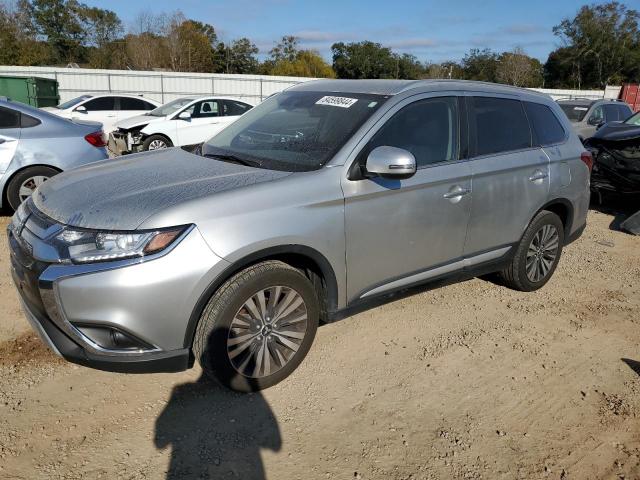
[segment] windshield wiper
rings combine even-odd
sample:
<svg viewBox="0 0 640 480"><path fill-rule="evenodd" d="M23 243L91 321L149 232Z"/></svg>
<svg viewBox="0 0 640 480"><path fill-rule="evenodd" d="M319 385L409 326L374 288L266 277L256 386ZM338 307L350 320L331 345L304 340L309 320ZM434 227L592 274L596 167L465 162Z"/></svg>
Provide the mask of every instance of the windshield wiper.
<svg viewBox="0 0 640 480"><path fill-rule="evenodd" d="M235 163L246 166L253 167L258 167L262 164L256 161L251 161L243 159L231 154L218 154L206 153L202 155L208 158L217 159L228 162Z"/></svg>

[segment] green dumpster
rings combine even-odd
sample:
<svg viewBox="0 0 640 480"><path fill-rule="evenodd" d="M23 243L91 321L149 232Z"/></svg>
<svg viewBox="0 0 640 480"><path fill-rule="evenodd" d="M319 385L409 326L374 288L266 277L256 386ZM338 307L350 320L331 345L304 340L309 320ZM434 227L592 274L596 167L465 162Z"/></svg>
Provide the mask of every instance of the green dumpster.
<svg viewBox="0 0 640 480"><path fill-rule="evenodd" d="M0 96L8 97L12 100L38 107L47 107L59 105L58 82L53 79L38 77L26 77L0 76Z"/></svg>

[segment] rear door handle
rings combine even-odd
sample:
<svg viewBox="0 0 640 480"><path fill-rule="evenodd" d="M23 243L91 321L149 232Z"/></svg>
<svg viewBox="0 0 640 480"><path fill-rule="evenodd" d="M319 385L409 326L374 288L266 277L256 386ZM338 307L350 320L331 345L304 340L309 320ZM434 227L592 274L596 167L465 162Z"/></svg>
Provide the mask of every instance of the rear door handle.
<svg viewBox="0 0 640 480"><path fill-rule="evenodd" d="M534 182L538 182L548 177L548 174L540 170L536 170L529 178L529 181Z"/></svg>

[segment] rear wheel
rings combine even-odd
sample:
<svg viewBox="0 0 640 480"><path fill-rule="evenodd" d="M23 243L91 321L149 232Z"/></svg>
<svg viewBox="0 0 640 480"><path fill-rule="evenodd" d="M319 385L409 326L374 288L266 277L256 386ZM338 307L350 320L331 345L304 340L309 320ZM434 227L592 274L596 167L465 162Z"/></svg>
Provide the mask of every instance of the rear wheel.
<svg viewBox="0 0 640 480"><path fill-rule="evenodd" d="M534 291L545 285L554 273L560 258L563 246L564 232L563 223L555 213L543 210L536 215L525 232L509 266L500 273L503 281L508 287L522 291Z"/></svg>
<svg viewBox="0 0 640 480"><path fill-rule="evenodd" d="M172 146L172 142L165 137L161 135L152 135L146 139L143 143L143 150L146 151L152 150L165 149Z"/></svg>
<svg viewBox="0 0 640 480"><path fill-rule="evenodd" d="M245 392L260 390L282 381L296 369L309 351L317 330L319 315L318 300L313 285L303 273L280 261L266 261L243 270L224 283L211 298L203 313L197 328L193 346L195 355L206 373L230 389Z"/></svg>
<svg viewBox="0 0 640 480"><path fill-rule="evenodd" d="M35 189L47 180L60 172L50 167L42 166L36 166L27 168L19 172L12 178L7 187L7 200L12 209L16 210L21 203L31 196Z"/></svg>

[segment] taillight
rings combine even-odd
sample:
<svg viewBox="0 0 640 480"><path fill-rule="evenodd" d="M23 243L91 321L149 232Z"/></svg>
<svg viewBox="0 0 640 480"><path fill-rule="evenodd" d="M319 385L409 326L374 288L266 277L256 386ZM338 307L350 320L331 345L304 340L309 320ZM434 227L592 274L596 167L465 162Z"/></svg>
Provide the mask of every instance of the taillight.
<svg viewBox="0 0 640 480"><path fill-rule="evenodd" d="M583 161L588 168L590 172L591 172L594 163L592 154L588 151L584 151L581 155L581 161Z"/></svg>
<svg viewBox="0 0 640 480"><path fill-rule="evenodd" d="M95 147L103 147L107 146L107 144L104 133L102 131L98 131L89 134L84 137L86 141Z"/></svg>

